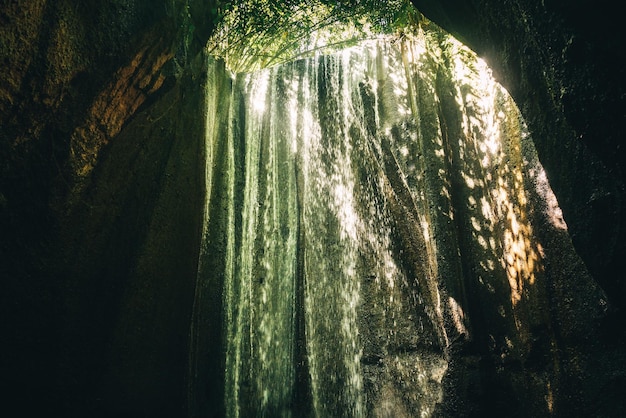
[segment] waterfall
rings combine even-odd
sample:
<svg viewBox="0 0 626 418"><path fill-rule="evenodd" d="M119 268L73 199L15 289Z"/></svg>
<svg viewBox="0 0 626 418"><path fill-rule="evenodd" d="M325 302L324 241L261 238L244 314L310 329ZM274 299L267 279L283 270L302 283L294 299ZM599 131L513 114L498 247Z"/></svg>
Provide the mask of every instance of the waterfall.
<svg viewBox="0 0 626 418"><path fill-rule="evenodd" d="M209 62L207 133L207 206L192 330L191 376L193 397L206 389L209 400L197 407L231 417L294 417L431 416L443 399L452 347L460 341L484 338L490 345L507 347L512 357L528 336L524 328L546 318L527 319L521 305L541 275L540 245L534 240L528 203L533 176L544 178L519 113L505 90L492 80L487 67L454 39L421 32L417 37L375 39L330 55L318 55L251 73L228 75L219 62ZM491 301L502 321L493 324L493 329L475 337L470 325L468 291ZM512 322L517 335L504 330ZM472 310L478 316L491 307Z"/></svg>

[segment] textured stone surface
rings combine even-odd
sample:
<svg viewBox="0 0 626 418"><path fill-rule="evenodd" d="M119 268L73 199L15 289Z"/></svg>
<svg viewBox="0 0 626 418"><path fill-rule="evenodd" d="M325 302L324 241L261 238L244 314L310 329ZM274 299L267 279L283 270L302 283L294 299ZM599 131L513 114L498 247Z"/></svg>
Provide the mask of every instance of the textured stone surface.
<svg viewBox="0 0 626 418"><path fill-rule="evenodd" d="M188 11L183 2L161 1L7 1L0 6L0 197L0 305L3 319L0 328L4 341L0 363L2 371L3 415L37 416L45 412L70 416L179 415L186 402L185 385L189 319L195 277L202 208L202 157L203 119L202 64L192 76L190 57L198 53L202 40L189 41ZM209 10L213 2L204 2L198 12ZM211 31L212 21L207 21L203 31Z"/></svg>
<svg viewBox="0 0 626 418"><path fill-rule="evenodd" d="M543 165L561 206L575 246L596 280L604 287L616 309L622 312L624 283L619 272L621 261L626 254L626 230L623 224L625 203L624 186L626 173L624 147L624 68L617 64L624 59L624 37L619 33L616 15L602 2L577 1L573 3L554 0L541 2L519 0L502 2L479 0L469 2L449 0L435 1L414 2L423 13L468 45L489 63L496 77L511 93L526 119Z"/></svg>
<svg viewBox="0 0 626 418"><path fill-rule="evenodd" d="M547 291L550 302L550 314L554 319L560 349L555 352L562 359L569 357L561 371L571 378L561 380L561 389L550 396L562 396L562 403L554 410L560 414L617 416L624 413L624 404L618 399L625 392L619 388L624 375L623 355L618 347L624 344L623 320L625 316L623 295L625 287L621 265L625 255L626 231L624 227L625 177L624 156L624 69L618 63L624 59L624 38L619 32L618 19L606 2L523 1L489 1L426 0L413 2L424 14L459 38L488 62L496 77L511 93L523 114L568 226L569 235L555 233L548 223L540 221L536 231L551 249L545 266L547 276L562 271L561 278L548 283ZM592 305L584 300L594 294L594 280L608 295L608 313L601 319L590 321ZM568 256L564 250L570 239L585 264ZM536 341L539 361L549 351L544 342ZM503 388L496 375L482 379L483 384L490 381ZM486 388L486 404L491 402L492 389ZM523 416L526 404L522 403L519 408ZM580 352L571 348L580 344ZM482 367L483 374L491 367Z"/></svg>

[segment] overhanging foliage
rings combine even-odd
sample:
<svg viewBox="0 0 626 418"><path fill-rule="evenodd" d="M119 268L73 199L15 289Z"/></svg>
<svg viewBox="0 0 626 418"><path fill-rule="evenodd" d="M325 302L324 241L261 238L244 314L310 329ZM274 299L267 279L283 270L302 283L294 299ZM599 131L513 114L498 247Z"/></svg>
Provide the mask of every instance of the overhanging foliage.
<svg viewBox="0 0 626 418"><path fill-rule="evenodd" d="M216 11L219 15L219 25L208 45L209 53L224 58L229 68L235 72L243 72L255 70L314 53L333 50L352 45L360 40L383 34L397 33L417 24L420 16L409 0L288 0L284 1L260 0L236 0L221 3Z"/></svg>

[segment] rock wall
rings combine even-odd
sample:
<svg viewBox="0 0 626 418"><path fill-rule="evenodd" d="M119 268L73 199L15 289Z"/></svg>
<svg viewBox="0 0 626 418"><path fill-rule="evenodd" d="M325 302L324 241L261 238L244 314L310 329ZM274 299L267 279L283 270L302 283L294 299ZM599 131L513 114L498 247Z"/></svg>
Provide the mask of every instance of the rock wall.
<svg viewBox="0 0 626 418"><path fill-rule="evenodd" d="M624 70L618 63L624 59L624 38L618 31L618 19L606 2L577 1L573 3L555 0L542 2L518 0L500 2L481 0L467 2L450 0L413 2L428 17L447 30L486 59L498 79L512 95L527 121L541 161L562 207L575 247L596 279L607 292L616 316L624 318L623 300L624 282L619 272L621 261L626 254L624 215L626 168L623 142L624 134Z"/></svg>
<svg viewBox="0 0 626 418"><path fill-rule="evenodd" d="M510 92L527 122L540 159L563 213L571 239L586 268L608 296L607 314L593 326L597 339L595 346L580 360L591 359L588 370L580 375L590 384L585 388L571 386L566 389L571 400L586 398L577 413L608 416L621 415L624 410L623 397L624 368L622 348L626 340L622 325L626 315L623 296L625 290L621 263L626 255L625 202L626 168L624 164L624 68L617 64L624 59L624 38L619 32L619 20L606 2L523 1L478 1L426 0L413 2L425 15L450 32L484 58L493 70L495 76ZM571 329L569 337L580 340L588 336L578 326L577 321L567 314L584 311L589 305L570 303L577 297L584 298L588 291L578 286L575 264L557 252L553 259L561 259L553 268L566 269L569 279L552 284L552 311L562 318L559 326Z"/></svg>
<svg viewBox="0 0 626 418"><path fill-rule="evenodd" d="M55 412L65 416L179 415L186 402L185 384L189 320L202 219L202 191L204 107L202 62L192 69L191 60L203 43L191 29L189 10L207 17L214 2L148 1L10 1L0 5L0 57L2 64L0 87L0 264L3 349L2 371L3 414L29 416ZM212 20L207 19L202 30L211 32Z"/></svg>

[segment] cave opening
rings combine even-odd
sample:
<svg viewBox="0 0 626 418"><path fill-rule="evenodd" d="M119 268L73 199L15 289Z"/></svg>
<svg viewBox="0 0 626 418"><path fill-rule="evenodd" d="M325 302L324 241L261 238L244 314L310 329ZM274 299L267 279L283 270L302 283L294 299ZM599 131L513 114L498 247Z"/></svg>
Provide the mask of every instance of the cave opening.
<svg viewBox="0 0 626 418"><path fill-rule="evenodd" d="M279 6L264 2L241 2L234 6L208 45L205 216L191 332L189 408L202 416L212 407L225 416L423 416L469 414L484 410L507 414L528 396L535 414L550 415L558 408L559 362L556 353L558 336L548 302L550 276L559 272L546 270L543 260L561 252L575 253L567 244L547 244L549 237L567 235L567 228L519 110L506 90L495 81L488 66L468 48L418 13L408 1L393 3L397 8L377 9L365 1L357 13L338 2L290 3ZM503 367L521 365L507 385L494 384ZM544 358L536 365L531 356L540 349ZM489 399L473 396L472 392L490 393ZM482 356L489 358L487 365L476 362ZM495 393L503 402L491 402Z"/></svg>

